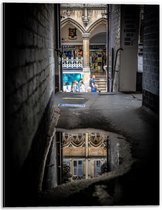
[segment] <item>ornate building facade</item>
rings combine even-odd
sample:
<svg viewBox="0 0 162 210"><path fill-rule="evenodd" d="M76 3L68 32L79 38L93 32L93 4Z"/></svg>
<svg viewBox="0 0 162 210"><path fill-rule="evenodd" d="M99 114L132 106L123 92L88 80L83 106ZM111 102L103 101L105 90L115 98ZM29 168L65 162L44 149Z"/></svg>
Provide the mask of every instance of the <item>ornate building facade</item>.
<svg viewBox="0 0 162 210"><path fill-rule="evenodd" d="M86 179L90 178L95 177L101 174L101 166L106 162L107 158L107 150L106 143L108 136L104 133L97 133L91 132L93 133L88 132L84 133L78 133L72 132L74 133L63 133L63 158L64 166L69 167L71 178L73 180L78 179L82 179L82 178Z"/></svg>
<svg viewBox="0 0 162 210"><path fill-rule="evenodd" d="M89 84L89 80L90 74L103 75L106 80L105 73L103 66L106 65L106 22L107 24L106 17L106 5L101 4L97 5L93 4L61 4L61 40L63 55L62 59L63 77L63 85L67 84L71 84L73 80L79 81L82 77L86 86L90 85ZM105 83L103 88L101 83L100 89L105 90Z"/></svg>

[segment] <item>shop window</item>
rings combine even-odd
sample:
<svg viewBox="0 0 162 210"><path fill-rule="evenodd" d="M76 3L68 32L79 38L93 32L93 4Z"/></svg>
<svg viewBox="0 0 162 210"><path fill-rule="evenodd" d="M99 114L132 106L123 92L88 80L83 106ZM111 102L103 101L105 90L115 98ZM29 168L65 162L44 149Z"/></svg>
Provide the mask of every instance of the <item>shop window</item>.
<svg viewBox="0 0 162 210"><path fill-rule="evenodd" d="M81 45L74 45L76 46L70 45L64 45L63 48L63 58L69 57L67 58L71 59L72 57L75 58L79 58L83 57L83 50Z"/></svg>
<svg viewBox="0 0 162 210"><path fill-rule="evenodd" d="M99 72L103 72L103 66L106 65L106 50L101 46L90 46L90 65L91 71L93 71L95 73Z"/></svg>

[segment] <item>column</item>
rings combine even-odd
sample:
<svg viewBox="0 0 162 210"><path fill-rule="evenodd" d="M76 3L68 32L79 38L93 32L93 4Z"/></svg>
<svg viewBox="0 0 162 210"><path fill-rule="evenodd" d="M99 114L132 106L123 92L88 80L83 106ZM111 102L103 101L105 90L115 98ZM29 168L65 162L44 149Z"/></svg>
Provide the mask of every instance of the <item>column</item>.
<svg viewBox="0 0 162 210"><path fill-rule="evenodd" d="M70 174L72 174L72 177L70 179L72 182L73 178L72 180L73 174L73 162L71 158L70 159Z"/></svg>
<svg viewBox="0 0 162 210"><path fill-rule="evenodd" d="M86 177L84 178L88 179L88 152L89 154L88 149L88 133L86 133L86 139L84 140L86 140L85 144L86 154L85 166L86 170L85 169L86 173Z"/></svg>
<svg viewBox="0 0 162 210"><path fill-rule="evenodd" d="M84 84L87 86L89 86L90 73L89 60L89 35L91 34L87 33L83 33L85 34L82 34L83 40L83 73L84 77L83 78Z"/></svg>

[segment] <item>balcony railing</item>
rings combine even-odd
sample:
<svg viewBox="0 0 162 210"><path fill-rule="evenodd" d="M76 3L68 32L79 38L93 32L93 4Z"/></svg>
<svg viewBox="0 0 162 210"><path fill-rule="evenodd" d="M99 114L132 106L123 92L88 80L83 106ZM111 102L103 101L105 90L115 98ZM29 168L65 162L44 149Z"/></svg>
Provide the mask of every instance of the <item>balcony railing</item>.
<svg viewBox="0 0 162 210"><path fill-rule="evenodd" d="M75 68L79 69L77 68L83 68L83 57L81 58L75 58L74 60L73 56L70 60L67 56L66 58L62 58L62 67L65 68L70 68L77 69Z"/></svg>

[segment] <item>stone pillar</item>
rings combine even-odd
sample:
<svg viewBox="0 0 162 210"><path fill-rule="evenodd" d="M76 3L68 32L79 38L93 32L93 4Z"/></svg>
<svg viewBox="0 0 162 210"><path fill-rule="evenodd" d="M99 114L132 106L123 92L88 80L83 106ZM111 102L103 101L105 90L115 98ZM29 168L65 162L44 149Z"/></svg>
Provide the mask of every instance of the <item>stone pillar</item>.
<svg viewBox="0 0 162 210"><path fill-rule="evenodd" d="M86 176L85 178L88 179L88 158L87 160L88 156L88 152L89 154L88 149L88 133L86 133L86 143L85 141L86 147L85 146L86 150L86 157L85 164L85 168L86 174L85 172Z"/></svg>
<svg viewBox="0 0 162 210"><path fill-rule="evenodd" d="M90 73L89 60L89 35L91 34L87 33L85 33L82 35L83 39L83 76L84 74L83 80L85 85L88 86L89 86Z"/></svg>
<svg viewBox="0 0 162 210"><path fill-rule="evenodd" d="M89 33L85 33L82 35L83 39L83 56L84 62L83 66L84 68L89 67Z"/></svg>

